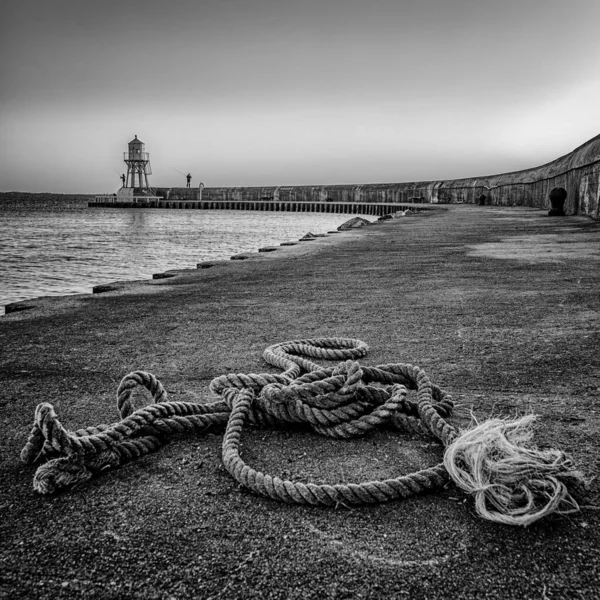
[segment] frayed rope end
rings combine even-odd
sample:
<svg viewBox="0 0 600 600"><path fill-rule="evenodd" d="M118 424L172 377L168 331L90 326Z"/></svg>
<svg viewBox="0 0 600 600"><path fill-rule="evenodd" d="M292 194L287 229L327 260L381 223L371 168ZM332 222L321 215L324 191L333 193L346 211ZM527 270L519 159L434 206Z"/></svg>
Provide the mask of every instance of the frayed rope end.
<svg viewBox="0 0 600 600"><path fill-rule="evenodd" d="M554 449L539 450L531 444L535 415L527 415L518 419L491 419L463 432L447 447L444 457L444 465L452 479L461 489L475 496L476 511L482 518L503 524L527 526L550 514L569 514L581 510L572 493L574 489L586 487L586 481L582 473L576 469L570 458L564 452Z"/></svg>

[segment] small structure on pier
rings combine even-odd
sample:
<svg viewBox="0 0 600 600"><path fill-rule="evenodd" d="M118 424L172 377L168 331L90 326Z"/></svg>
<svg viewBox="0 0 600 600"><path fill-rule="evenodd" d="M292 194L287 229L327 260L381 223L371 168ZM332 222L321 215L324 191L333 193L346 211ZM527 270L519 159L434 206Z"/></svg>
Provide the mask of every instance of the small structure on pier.
<svg viewBox="0 0 600 600"><path fill-rule="evenodd" d="M152 173L150 164L149 153L145 151L145 144L135 135L134 139L128 143L128 150L123 154L124 161L127 166L127 174L122 176L123 186L114 194L108 194L96 196L95 201L103 205L116 205L147 206L163 199L156 195L156 191L150 187L148 176Z"/></svg>

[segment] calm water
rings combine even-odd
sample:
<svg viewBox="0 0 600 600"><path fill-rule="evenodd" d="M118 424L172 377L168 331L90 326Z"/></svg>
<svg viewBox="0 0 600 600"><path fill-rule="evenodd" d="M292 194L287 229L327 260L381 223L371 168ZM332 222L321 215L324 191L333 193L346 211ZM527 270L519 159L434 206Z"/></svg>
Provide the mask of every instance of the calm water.
<svg viewBox="0 0 600 600"><path fill-rule="evenodd" d="M233 254L256 251L261 247L296 240L307 232L322 233L334 229L350 217L339 214L159 209L123 209L87 208L87 199L49 200L0 201L0 308L9 303L41 296L90 293L94 285L121 280L150 279L152 274L171 269L196 268L196 263L209 259L229 259Z"/></svg>

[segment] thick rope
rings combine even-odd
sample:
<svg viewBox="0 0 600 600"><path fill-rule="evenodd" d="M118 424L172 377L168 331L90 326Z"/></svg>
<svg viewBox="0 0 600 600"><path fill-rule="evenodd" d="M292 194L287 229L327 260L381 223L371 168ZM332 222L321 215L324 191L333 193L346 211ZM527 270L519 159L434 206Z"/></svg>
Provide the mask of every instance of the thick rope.
<svg viewBox="0 0 600 600"><path fill-rule="evenodd" d="M480 440L474 430L461 435L445 419L451 414L453 403L448 393L432 383L421 368L403 363L364 367L354 360L366 355L368 346L360 340L340 338L314 338L270 345L262 354L266 362L283 370L280 374L229 374L214 378L209 388L222 399L209 404L168 401L166 392L158 379L149 373L138 371L125 375L117 391L117 406L121 419L113 424L89 427L72 432L63 427L51 404L43 403L37 406L33 427L20 457L26 463L45 461L34 475L34 488L38 493L48 494L86 481L99 472L117 467L157 449L175 434L224 430L223 461L227 470L240 484L258 493L283 502L318 505L355 505L396 500L441 488L452 477L460 487L475 494L477 511L485 518L505 523L526 525L552 512L569 513L579 508L567 488L568 483L579 484L584 480L560 451L542 455L543 462L552 464L550 484L540 475L529 488L522 473L506 484L505 469L494 469L493 449L489 449L486 466L492 471L483 476L480 472L482 449L477 450L474 461L469 462L473 449ZM298 483L261 473L246 464L240 454L240 440L245 425L273 426L287 423L304 424L320 434L341 439L363 436L380 427L392 427L431 436L447 448L443 463L393 479L352 484L324 485ZM146 388L153 398L153 403L136 409L133 402L133 391L139 386ZM336 367L325 368L304 357L341 361ZM416 401L407 398L408 390L416 390ZM534 450L527 449L528 456L534 456ZM529 441L522 434L518 441Z"/></svg>

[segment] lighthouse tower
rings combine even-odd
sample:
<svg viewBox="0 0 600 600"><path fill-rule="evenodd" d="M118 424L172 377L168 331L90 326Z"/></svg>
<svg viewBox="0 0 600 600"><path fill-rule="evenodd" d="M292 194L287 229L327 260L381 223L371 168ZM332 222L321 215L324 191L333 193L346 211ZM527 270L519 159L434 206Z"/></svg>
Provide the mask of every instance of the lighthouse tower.
<svg viewBox="0 0 600 600"><path fill-rule="evenodd" d="M135 136L136 137L128 143L128 151L124 153L124 161L127 166L127 172L126 181L124 187L139 188L147 190L149 189L148 175L152 174L149 157L149 153L145 152L145 144Z"/></svg>

